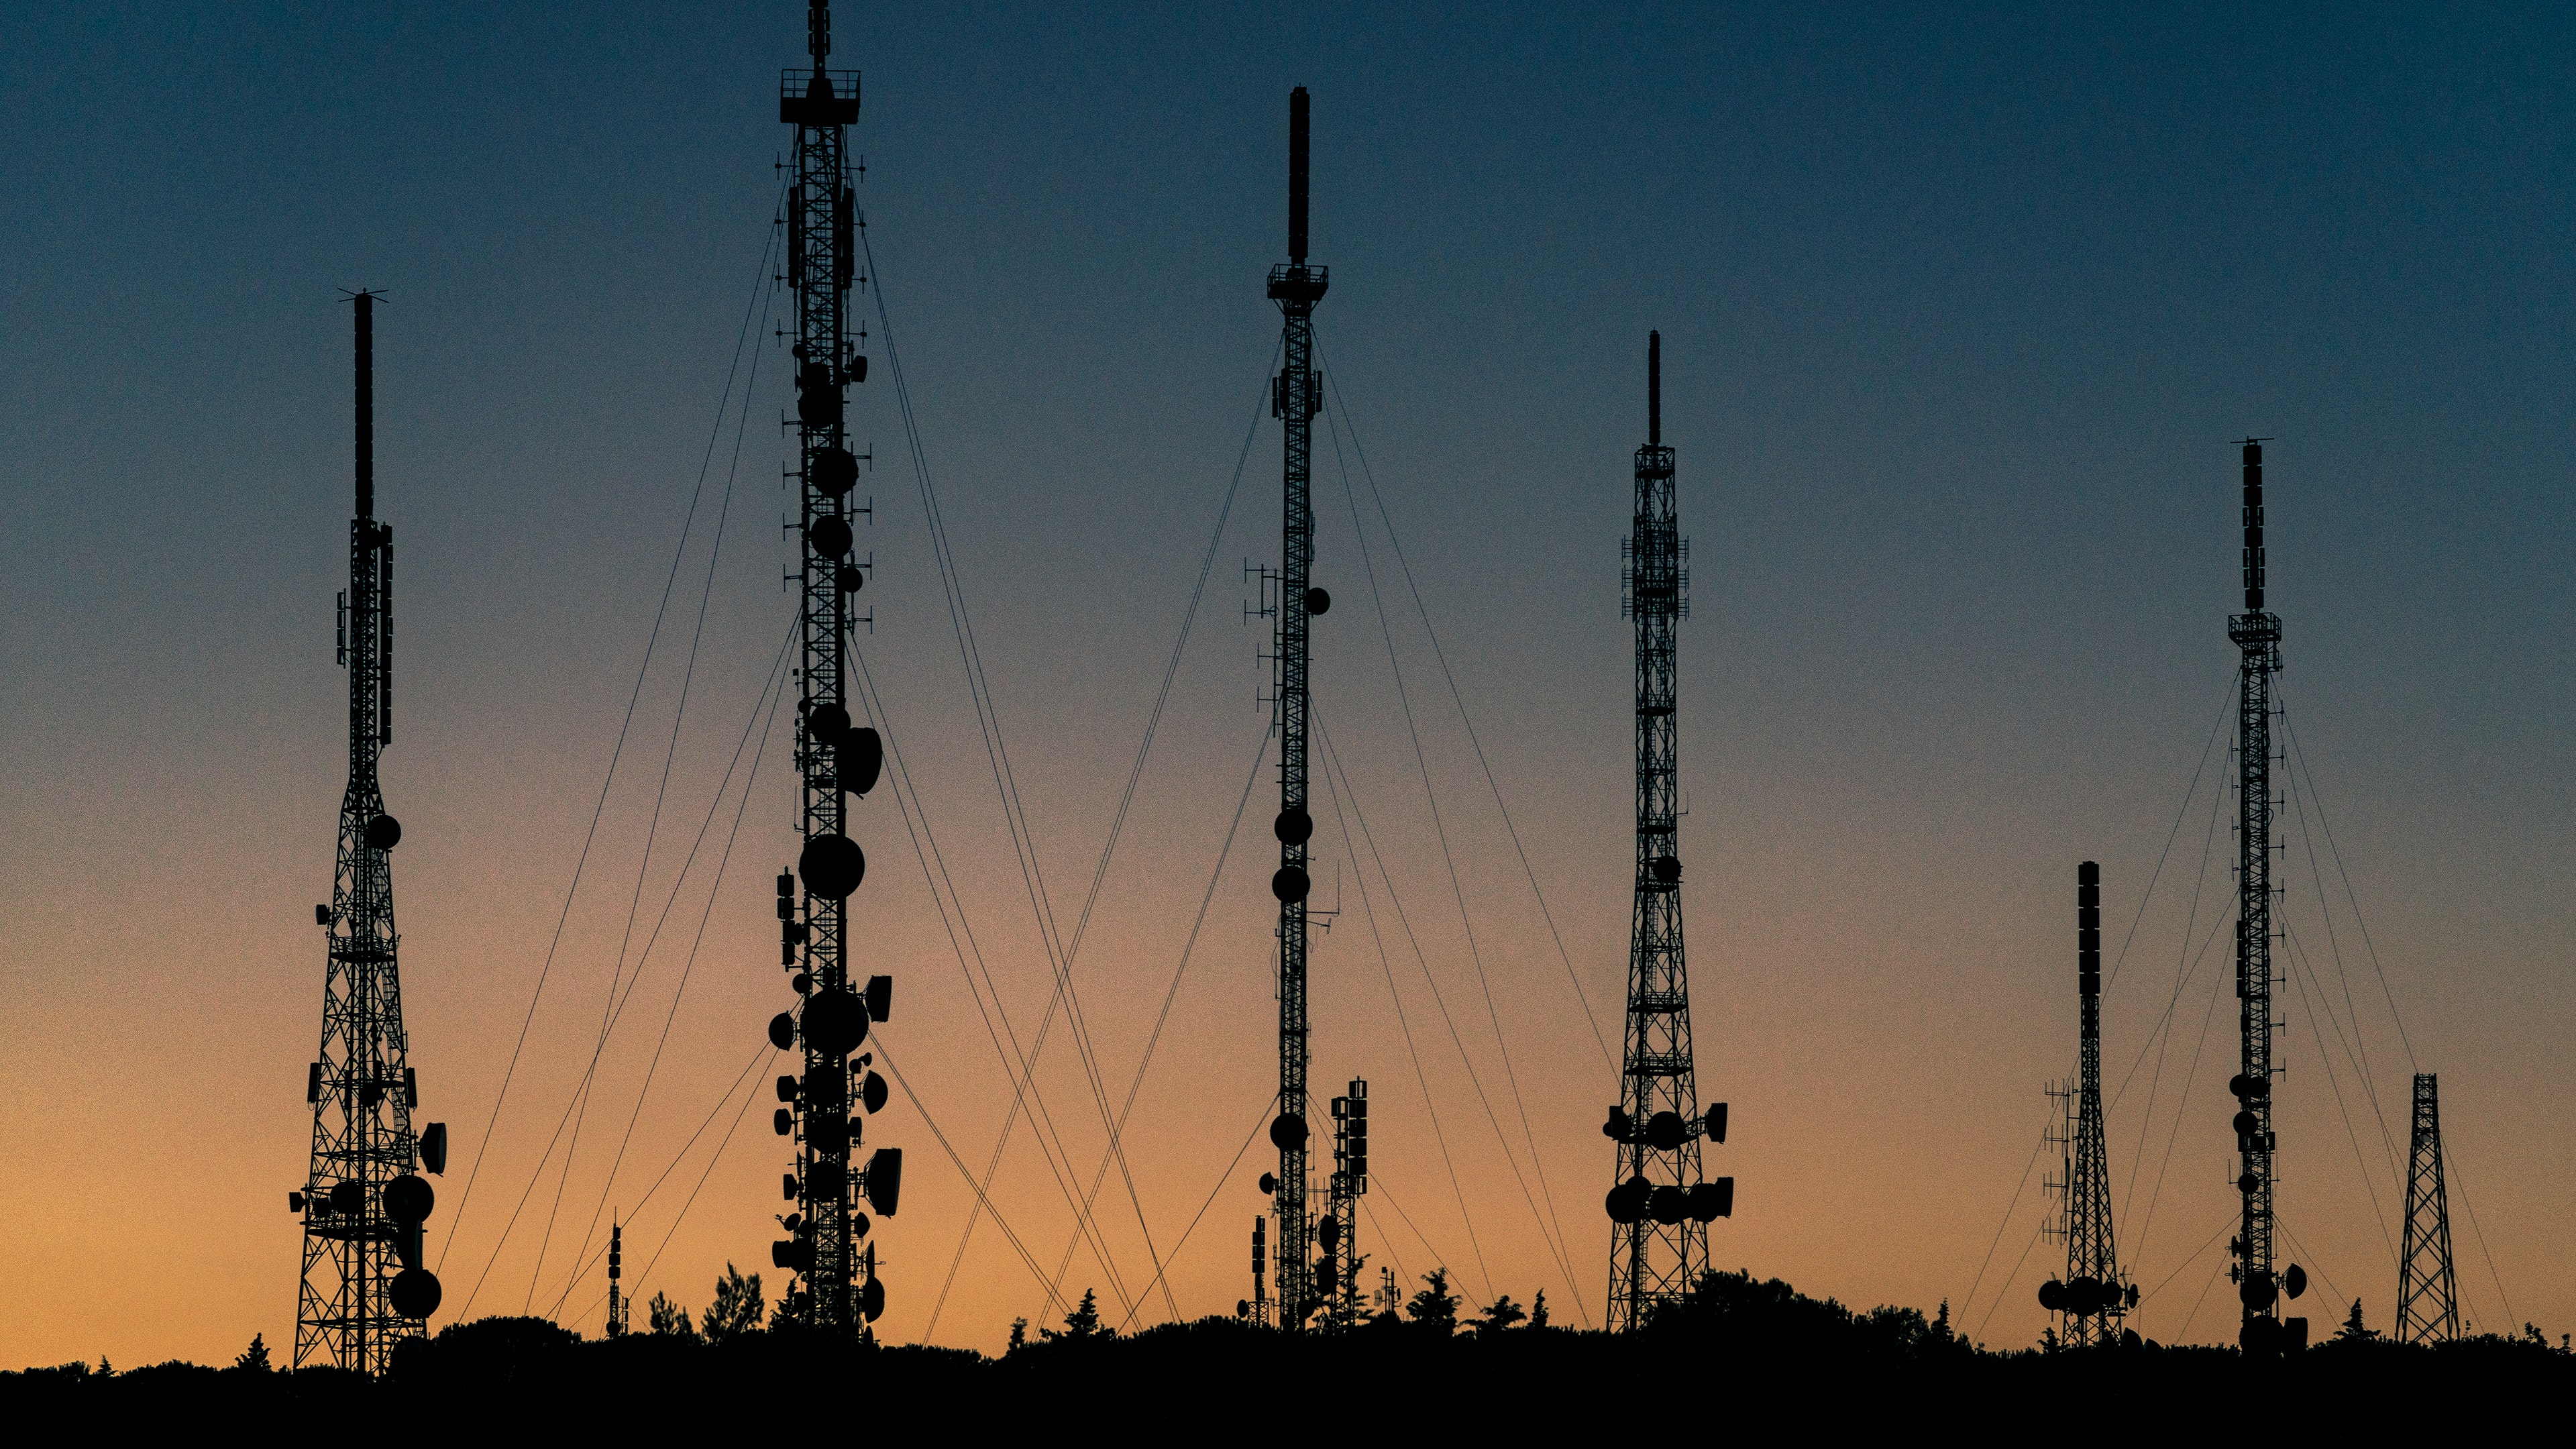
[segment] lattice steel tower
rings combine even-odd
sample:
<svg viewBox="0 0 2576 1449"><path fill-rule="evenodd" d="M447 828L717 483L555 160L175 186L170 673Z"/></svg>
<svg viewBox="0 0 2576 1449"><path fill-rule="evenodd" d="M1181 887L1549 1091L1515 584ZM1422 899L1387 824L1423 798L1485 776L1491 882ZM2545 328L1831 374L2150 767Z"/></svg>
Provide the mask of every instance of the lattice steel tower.
<svg viewBox="0 0 2576 1449"><path fill-rule="evenodd" d="M341 811L333 899L315 912L325 935L327 968L320 1052L308 1070L308 1100L314 1112L308 1179L288 1198L304 1229L294 1365L317 1361L370 1374L386 1369L398 1342L421 1336L440 1299L439 1281L421 1262L421 1236L435 1196L415 1167L444 1171L445 1129L435 1123L416 1136L411 1116L420 1101L403 1022L389 858L402 830L385 808L378 775L379 752L390 742L392 532L373 518L372 315L375 293L355 293L355 514L350 527L350 587L340 600L340 656L349 676L350 771Z"/></svg>
<svg viewBox="0 0 2576 1449"><path fill-rule="evenodd" d="M1660 441L1660 338L1649 332L1649 441L1635 452L1633 532L1627 541L1622 610L1635 624L1635 887L1623 1047L1621 1102L1612 1108L1604 1132L1617 1143L1617 1181L1605 1200L1614 1228L1610 1261L1609 1324L1615 1331L1642 1327L1657 1305L1679 1300L1707 1267L1706 1224L1731 1213L1733 1180L1703 1181L1699 1140L1724 1142L1726 1107L1718 1102L1701 1111L1696 1090L1679 887L1682 871L1677 852L1676 625L1689 611L1688 543L1678 532L1674 451Z"/></svg>
<svg viewBox="0 0 2576 1449"><path fill-rule="evenodd" d="M2100 1082L2100 892L2098 863L2085 861L2078 869L2078 956L2080 1035L2078 1078L2072 1089L2060 1093L2067 1101L2068 1126L2061 1182L2063 1217L2055 1230L2066 1243L2066 1273L2041 1288L2041 1305L2060 1315L2060 1339L2074 1346L2115 1341L2137 1294L2119 1270L2112 1216Z"/></svg>
<svg viewBox="0 0 2576 1449"><path fill-rule="evenodd" d="M2394 1334L2401 1343L2448 1342L2459 1336L2459 1321L2447 1207L2435 1074L2418 1073L2413 1076L2413 1117L2401 1277Z"/></svg>
<svg viewBox="0 0 2576 1449"><path fill-rule="evenodd" d="M2229 636L2240 649L2238 764L2239 784L2236 985L2240 1008L2240 1071L2229 1084L2241 1105L2233 1120L2240 1160L2241 1232L2230 1244L2237 1259L2231 1270L2242 1304L2240 1346L2253 1353L2276 1351L2281 1334L2280 1281L2275 1271L2274 1204L2273 1043L2280 1025L2271 1015L2272 886L2270 833L2274 811L2270 792L2272 679L2280 668L2281 621L2266 609L2261 439L2243 441L2242 519L2244 612L2230 617Z"/></svg>
<svg viewBox="0 0 2576 1449"><path fill-rule="evenodd" d="M892 1216L900 1183L901 1151L880 1149L859 1174L849 1168L862 1135L854 1104L872 1113L883 1106L887 1088L856 1049L890 1010L891 979L878 975L853 992L848 899L865 878L865 854L846 832L847 796L872 789L882 764L882 741L874 728L852 727L846 662L865 565L853 558L853 520L869 513L854 497L860 458L846 445L846 389L865 378L864 333L850 313L860 235L846 135L860 108L858 72L828 69L832 30L827 2L808 6L809 65L782 74L779 119L795 128L794 173L787 188L785 278L795 298L793 358L800 442L800 703L796 743L802 847L796 873L777 878L781 957L803 1006L770 1022L773 1045L801 1051L801 1074L779 1079L775 1129L796 1142L795 1169L782 1178L782 1195L797 1207L779 1220L790 1236L772 1244L772 1262L795 1273L788 1297L791 1315L808 1326L853 1337L882 1310L883 1293L858 1245L871 1224L854 1203L860 1193L882 1215Z"/></svg>
<svg viewBox="0 0 2576 1449"><path fill-rule="evenodd" d="M1314 826L1307 804L1309 616L1330 606L1324 591L1310 588L1313 541L1309 462L1312 418L1322 409L1321 378L1312 365L1312 312L1328 286L1328 269L1308 262L1309 98L1299 86L1290 96L1289 260L1270 269L1267 293L1283 313L1283 368L1274 381L1274 413L1283 423L1283 546L1274 602L1274 705L1281 744L1281 808L1274 827L1282 854L1271 884L1279 906L1279 1093L1270 1136L1280 1155L1273 1188L1275 1286L1279 1325L1295 1331L1323 1305L1310 1255L1313 1236L1307 1205L1309 1145L1307 1074L1308 843Z"/></svg>

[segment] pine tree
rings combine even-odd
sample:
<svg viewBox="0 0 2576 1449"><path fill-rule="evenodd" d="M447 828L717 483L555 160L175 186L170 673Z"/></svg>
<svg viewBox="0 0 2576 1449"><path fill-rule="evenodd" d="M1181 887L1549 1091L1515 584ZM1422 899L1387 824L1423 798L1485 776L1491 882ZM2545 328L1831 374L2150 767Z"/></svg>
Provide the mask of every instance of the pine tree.
<svg viewBox="0 0 2576 1449"><path fill-rule="evenodd" d="M1011 1352L1025 1347L1028 1324L1027 1317L1023 1316L1015 1319L1010 1328L1008 1348Z"/></svg>
<svg viewBox="0 0 2576 1449"><path fill-rule="evenodd" d="M756 1274L745 1277L728 1261L724 1276L717 1280L712 1301L701 1317L701 1328L707 1341L720 1343L760 1328L763 1301L760 1277Z"/></svg>
<svg viewBox="0 0 2576 1449"><path fill-rule="evenodd" d="M250 1346L235 1360L235 1368L262 1373L271 1371L271 1362L261 1334L256 1332Z"/></svg>
<svg viewBox="0 0 2576 1449"><path fill-rule="evenodd" d="M1424 1276L1424 1286L1407 1305L1407 1313L1418 1323L1434 1327L1444 1336L1455 1332L1460 1299L1449 1289L1445 1268L1435 1268Z"/></svg>
<svg viewBox="0 0 2576 1449"><path fill-rule="evenodd" d="M2363 1304L2357 1299L2353 1302L2350 1314L2336 1335L2338 1341L2365 1342L2377 1339L2379 1335L2365 1326L2363 1319Z"/></svg>
<svg viewBox="0 0 2576 1449"><path fill-rule="evenodd" d="M1041 1330L1041 1337L1048 1340L1063 1339L1082 1339L1094 1336L1114 1336L1114 1331L1103 1328L1096 1300L1096 1291L1087 1287L1080 1304L1064 1317L1065 1329L1060 1333L1050 1330Z"/></svg>
<svg viewBox="0 0 2576 1449"><path fill-rule="evenodd" d="M1529 1327L1533 1329L1546 1329L1549 1325L1549 1311L1543 1287L1535 1296L1530 1312Z"/></svg>
<svg viewBox="0 0 2576 1449"><path fill-rule="evenodd" d="M664 1294L657 1292L648 1307L649 1330L656 1334L670 1334L695 1341L698 1335L687 1310L668 1299Z"/></svg>

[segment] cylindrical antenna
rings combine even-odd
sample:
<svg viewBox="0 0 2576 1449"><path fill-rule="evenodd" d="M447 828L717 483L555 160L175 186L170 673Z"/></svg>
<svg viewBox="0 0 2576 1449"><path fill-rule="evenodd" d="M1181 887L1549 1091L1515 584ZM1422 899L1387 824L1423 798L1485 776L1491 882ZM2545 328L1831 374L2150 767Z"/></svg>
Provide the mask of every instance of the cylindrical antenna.
<svg viewBox="0 0 2576 1449"><path fill-rule="evenodd" d="M809 52L817 73L822 72L831 49L828 0L814 0L809 6Z"/></svg>
<svg viewBox="0 0 2576 1449"><path fill-rule="evenodd" d="M1290 145L1289 253L1293 263L1303 264L1308 254L1309 100L1307 90L1301 86L1292 90L1290 101L1291 136Z"/></svg>
<svg viewBox="0 0 2576 1449"><path fill-rule="evenodd" d="M1660 447L1660 340L1659 331L1650 330L1649 347L1649 446Z"/></svg>
<svg viewBox="0 0 2576 1449"><path fill-rule="evenodd" d="M2100 995L2100 896L2098 863L2087 861L2079 865L2079 994L2088 1001Z"/></svg>
<svg viewBox="0 0 2576 1449"><path fill-rule="evenodd" d="M2246 439L2243 445L2243 579L2246 611L2250 613L2263 611L2265 591L2265 567L2263 529L2262 456L2260 440Z"/></svg>
<svg viewBox="0 0 2576 1449"><path fill-rule="evenodd" d="M372 295L361 290L355 297L355 496L357 516L361 519L371 518L373 503L372 447Z"/></svg>

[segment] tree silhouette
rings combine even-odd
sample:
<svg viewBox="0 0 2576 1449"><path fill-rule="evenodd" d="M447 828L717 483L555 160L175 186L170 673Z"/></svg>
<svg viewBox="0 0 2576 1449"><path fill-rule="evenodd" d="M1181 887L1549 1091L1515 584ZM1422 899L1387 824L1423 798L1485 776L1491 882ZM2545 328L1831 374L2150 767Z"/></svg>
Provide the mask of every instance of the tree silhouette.
<svg viewBox="0 0 2576 1449"><path fill-rule="evenodd" d="M1549 1325L1549 1312L1543 1287L1536 1294L1530 1311L1529 1326L1534 1329L1546 1329Z"/></svg>
<svg viewBox="0 0 2576 1449"><path fill-rule="evenodd" d="M1065 1339L1085 1339L1097 1336L1104 1337L1114 1336L1114 1330L1103 1328L1096 1300L1096 1291L1087 1287L1078 1306L1064 1317L1065 1328L1061 1333L1051 1330L1041 1330L1041 1337L1048 1340Z"/></svg>
<svg viewBox="0 0 2576 1449"><path fill-rule="evenodd" d="M1027 1317L1023 1316L1015 1319L1010 1328L1008 1349L1014 1351L1025 1347L1028 1325Z"/></svg>
<svg viewBox="0 0 2576 1449"><path fill-rule="evenodd" d="M648 1308L648 1325L651 1333L673 1335L694 1341L698 1336L687 1311L657 1291Z"/></svg>
<svg viewBox="0 0 2576 1449"><path fill-rule="evenodd" d="M1528 1314L1505 1294L1484 1310L1474 1323L1479 1335L1506 1330L1527 1318Z"/></svg>
<svg viewBox="0 0 2576 1449"><path fill-rule="evenodd" d="M247 1349L236 1358L234 1367L255 1372L271 1372L270 1356L260 1333L255 1332L253 1340Z"/></svg>
<svg viewBox="0 0 2576 1449"><path fill-rule="evenodd" d="M2379 1335L2365 1326L2363 1318L2363 1304L2357 1299L2353 1302L2350 1314L2334 1338L2338 1341L2355 1342L2365 1342L2377 1339Z"/></svg>
<svg viewBox="0 0 2576 1449"><path fill-rule="evenodd" d="M1443 1336L1454 1333L1461 1300L1449 1289L1445 1268L1434 1268L1423 1278L1424 1286L1407 1305L1407 1312L1417 1323L1436 1328Z"/></svg>
<svg viewBox="0 0 2576 1449"><path fill-rule="evenodd" d="M700 1319L703 1336L711 1343L720 1343L760 1328L764 1303L761 1291L761 1280L757 1274L745 1277L728 1261L724 1276L716 1282L713 1299Z"/></svg>

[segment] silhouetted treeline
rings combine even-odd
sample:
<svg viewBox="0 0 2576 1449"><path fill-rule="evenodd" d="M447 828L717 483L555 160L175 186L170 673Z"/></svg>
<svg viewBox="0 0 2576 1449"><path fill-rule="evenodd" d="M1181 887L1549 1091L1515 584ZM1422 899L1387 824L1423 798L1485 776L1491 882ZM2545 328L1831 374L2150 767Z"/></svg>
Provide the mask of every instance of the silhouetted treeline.
<svg viewBox="0 0 2576 1449"><path fill-rule="evenodd" d="M1446 1292L1418 1294L1406 1312L1294 1338L1227 1317L1117 1335L1077 1308L1064 1331L1030 1336L1000 1358L954 1349L836 1345L784 1326L708 1335L667 1330L592 1341L539 1319L493 1318L452 1326L405 1351L382 1383L331 1370L270 1371L251 1358L228 1370L176 1363L111 1374L81 1364L0 1375L0 1421L13 1432L98 1433L140 1425L259 1428L366 1423L371 1443L556 1428L652 1438L703 1420L724 1419L758 1442L787 1431L1110 1437L1139 1441L1230 1439L1345 1425L1367 1437L1444 1424L1660 1438L1763 1427L1820 1438L1877 1425L2020 1439L2090 1428L2124 1440L2150 1430L2213 1432L2230 1412L2310 1433L2325 1425L2447 1427L2464 1435L2503 1415L2547 1412L2576 1386L2576 1358L2532 1335L2412 1349L2353 1332L2280 1362L2249 1362L2231 1349L2158 1347L1982 1351L1951 1330L1947 1313L1884 1307L1861 1312L1741 1273L1714 1273L1646 1330L1624 1338L1485 1311L1462 1316Z"/></svg>

